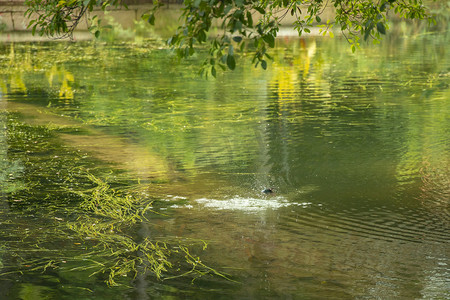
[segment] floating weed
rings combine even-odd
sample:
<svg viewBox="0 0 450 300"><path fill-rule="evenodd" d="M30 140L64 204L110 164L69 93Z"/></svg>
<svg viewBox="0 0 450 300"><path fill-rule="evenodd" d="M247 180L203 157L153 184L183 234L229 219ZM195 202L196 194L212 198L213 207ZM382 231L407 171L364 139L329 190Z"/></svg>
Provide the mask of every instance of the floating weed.
<svg viewBox="0 0 450 300"><path fill-rule="evenodd" d="M151 277L157 280L167 280L183 277L193 278L193 281L203 275L211 275L229 279L227 275L219 272L208 266L198 257L191 253L190 246L199 244L197 241L181 242L177 239L153 240L132 235L140 224L149 221L149 212L152 212L152 201L131 189L116 191L105 181L91 174L85 173L90 183L89 189L85 183L81 186L84 190L73 192L74 186L66 191L77 194L80 200L75 206L54 205L50 198L40 204L21 203L20 209L8 212L8 219L1 225L7 230L9 239L0 245L0 279L6 280L11 276L42 276L38 274L57 274L63 278L81 278L85 281L95 277L103 279L108 286L120 286L127 288L127 282L134 279L138 274ZM208 244L203 242L203 251ZM30 219L35 226L30 226Z"/></svg>
<svg viewBox="0 0 450 300"><path fill-rule="evenodd" d="M97 186L92 189L85 192L75 192L83 198L80 208L94 215L103 217L118 222L122 222L131 225L137 223L135 222L146 220L145 215L146 212L151 211L153 201L147 202L144 207L145 199L126 193L127 194L120 193L111 188L107 183L91 174L87 174L88 178Z"/></svg>
<svg viewBox="0 0 450 300"><path fill-rule="evenodd" d="M232 280L228 274L220 272L206 265L201 261L200 257L196 257L191 254L188 247L184 246L179 246L180 253L184 254L185 261L192 266L190 270L184 273L164 278L166 280L174 279L176 278L189 276L193 276L192 283L200 277L207 275L215 275L223 278L230 281L237 282ZM206 245L205 243L203 249L206 249Z"/></svg>
<svg viewBox="0 0 450 300"><path fill-rule="evenodd" d="M106 283L110 286L117 286L116 278L126 277L132 273L134 278L139 272L145 274L150 273L160 280L165 280L189 276L194 276L193 282L198 277L209 274L216 275L230 280L228 276L217 271L201 262L200 257L195 257L189 252L189 248L184 245L171 246L165 242L157 241L152 241L146 238L141 241L137 241L125 233L131 226L139 222L148 221L145 215L148 211L152 212L152 202L128 192L127 193L119 192L111 188L109 184L97 177L88 173L88 178L96 186L88 191L77 193L84 199L80 206L85 212L78 217L75 222L68 222L69 229L76 233L80 239L93 241L99 252L87 254L91 264L84 269L98 269L90 275L107 274ZM165 275L174 273L172 261L180 255L184 255L184 260L190 266L189 270L177 275ZM206 250L207 243L203 242L203 250Z"/></svg>
<svg viewBox="0 0 450 300"><path fill-rule="evenodd" d="M60 149L59 144L49 142L53 131L73 129L49 126L29 126L16 120L16 116L9 114L5 121L13 134L4 135L8 142L8 148L0 148L6 159L0 160L1 193L0 216L0 280L16 280L17 276L46 276L50 274L68 281L79 280L85 283L91 278L102 278L110 286L123 285L139 274L162 280L184 276L198 276L206 274L221 274L206 266L198 259L194 259L185 253L188 245L179 246L180 240L152 240L133 235L139 224L149 222L150 213L154 213L151 199L136 189L129 188L130 181L129 177L118 179L117 172L112 172L117 190L105 181L89 172L105 174L105 168L85 159L84 153L70 153ZM12 184L22 183L28 188L11 188ZM90 172L86 171L85 166L89 166ZM43 163L42 157L48 157ZM145 185L154 184L146 181Z"/></svg>

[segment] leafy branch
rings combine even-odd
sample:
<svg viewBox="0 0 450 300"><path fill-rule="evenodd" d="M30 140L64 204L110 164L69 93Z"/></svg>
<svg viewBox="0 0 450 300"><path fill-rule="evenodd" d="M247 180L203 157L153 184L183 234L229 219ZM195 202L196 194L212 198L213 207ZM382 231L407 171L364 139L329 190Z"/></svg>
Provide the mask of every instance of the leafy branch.
<svg viewBox="0 0 450 300"><path fill-rule="evenodd" d="M378 44L389 29L388 20L389 14L394 14L402 18L413 19L428 19L430 23L435 21L421 0L222 0L184 0L181 18L182 24L167 42L180 58L189 58L199 50L206 47L208 55L201 67L201 74L216 76L218 68L234 70L239 52L251 52L253 56L252 62L256 67L260 65L263 69L267 69L267 60L272 58L267 51L273 47L282 21L292 17L292 24L299 34L311 33L311 26L320 25L322 34L333 36L333 28L340 30L351 45L353 53L359 47L361 39L365 41L370 39ZM70 37L84 15L88 15L96 6L106 11L109 7L126 6L118 0L25 0L28 7L26 16L32 19L28 26L33 32L54 37ZM152 8L141 17L151 24L155 24L158 10L165 5L157 0ZM87 19L92 23L91 30L97 38L100 33L98 18ZM327 7L334 11L334 20L322 21L321 17Z"/></svg>

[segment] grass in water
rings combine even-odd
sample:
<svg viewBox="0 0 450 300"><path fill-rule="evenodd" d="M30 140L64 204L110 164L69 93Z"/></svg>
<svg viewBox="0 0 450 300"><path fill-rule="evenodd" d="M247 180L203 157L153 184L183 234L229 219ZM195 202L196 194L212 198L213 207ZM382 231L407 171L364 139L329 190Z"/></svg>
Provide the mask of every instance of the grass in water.
<svg viewBox="0 0 450 300"><path fill-rule="evenodd" d="M0 280L17 282L19 277L24 276L23 281L40 278L73 282L77 287L81 284L87 287L93 282L88 276L104 279L109 286L121 285L126 287L132 277L139 274L153 279L162 280L184 277L194 280L206 274L229 278L205 264L193 254L199 243L188 243L166 238L154 239L139 237L136 233L141 225L147 226L152 212L152 201L133 190L115 190L106 182L86 171L85 166L92 164L81 159L82 153L68 153L60 151L59 144L50 140L52 129L40 126L32 127L17 121L14 115L0 114L3 122L7 122L10 134L0 137L7 140L8 147L0 147L0 166L4 166L0 173ZM102 173L107 171L96 166L90 170ZM128 176L124 182L130 182Z"/></svg>
<svg viewBox="0 0 450 300"><path fill-rule="evenodd" d="M91 259L92 267L98 267L92 274L104 273L108 274L107 284L112 286L117 285L116 278L120 276L127 276L132 273L134 277L139 273L152 273L157 279L164 280L178 278L184 276L193 276L193 281L198 277L206 275L216 275L230 280L227 276L204 264L199 258L191 254L188 247L183 245L172 246L165 242L153 241L146 238L141 241L137 241L125 233L126 229L140 222L148 221L144 215L152 209L152 202L128 193L120 193L111 188L106 182L88 173L88 177L96 186L88 192L77 193L84 199L80 207L86 212L79 216L76 221L68 224L69 228L77 234L82 239L96 241L96 248L101 250L91 257L98 257L98 261ZM179 274L175 274L173 260L182 257L190 267L186 270ZM203 250L208 246L204 242Z"/></svg>

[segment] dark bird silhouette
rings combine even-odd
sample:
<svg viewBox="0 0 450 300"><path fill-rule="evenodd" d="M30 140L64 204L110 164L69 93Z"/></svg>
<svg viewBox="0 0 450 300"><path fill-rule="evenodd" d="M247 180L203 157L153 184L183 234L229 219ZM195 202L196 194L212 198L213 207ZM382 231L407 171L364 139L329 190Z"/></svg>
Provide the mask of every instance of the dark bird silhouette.
<svg viewBox="0 0 450 300"><path fill-rule="evenodd" d="M270 194L274 193L273 189L271 188L264 188L266 189L262 190L262 193L266 194Z"/></svg>

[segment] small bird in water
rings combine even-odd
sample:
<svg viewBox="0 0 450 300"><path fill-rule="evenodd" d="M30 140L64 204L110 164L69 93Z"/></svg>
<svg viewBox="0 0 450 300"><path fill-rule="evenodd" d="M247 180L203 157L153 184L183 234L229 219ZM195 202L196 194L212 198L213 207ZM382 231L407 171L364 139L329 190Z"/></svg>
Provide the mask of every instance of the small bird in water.
<svg viewBox="0 0 450 300"><path fill-rule="evenodd" d="M262 190L262 193L266 194L270 194L274 193L273 189L271 188L264 188L266 189Z"/></svg>

